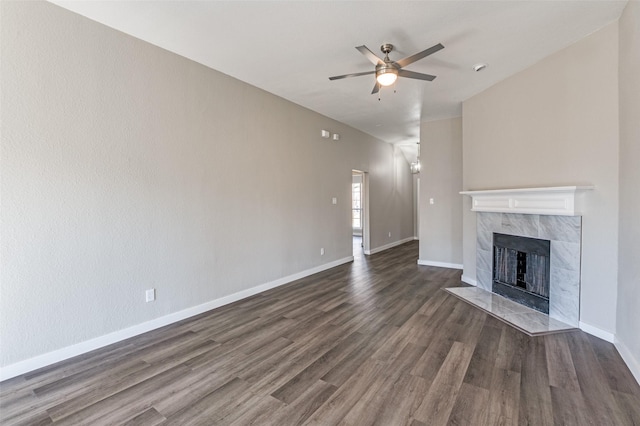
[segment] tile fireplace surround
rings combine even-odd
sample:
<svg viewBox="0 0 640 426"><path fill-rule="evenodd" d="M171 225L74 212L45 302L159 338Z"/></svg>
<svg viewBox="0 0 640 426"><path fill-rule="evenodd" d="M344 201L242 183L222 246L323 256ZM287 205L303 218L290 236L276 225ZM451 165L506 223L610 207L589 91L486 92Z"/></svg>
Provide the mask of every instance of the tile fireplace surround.
<svg viewBox="0 0 640 426"><path fill-rule="evenodd" d="M500 190L468 191L461 194L473 196L472 211L476 211L477 230L476 253L476 278L478 288L492 292L493 233L497 233L548 240L550 241L550 274L549 317L578 328L580 316L580 286L582 219L580 212L582 191L593 189L593 187L573 187L534 188Z"/></svg>
<svg viewBox="0 0 640 426"><path fill-rule="evenodd" d="M492 283L493 233L498 233L549 240L551 246L550 271L549 316L573 326L577 327L579 322L580 288L581 221L581 216L558 216L500 213L492 213L478 212L477 217L477 235L476 274L478 287L491 292Z"/></svg>

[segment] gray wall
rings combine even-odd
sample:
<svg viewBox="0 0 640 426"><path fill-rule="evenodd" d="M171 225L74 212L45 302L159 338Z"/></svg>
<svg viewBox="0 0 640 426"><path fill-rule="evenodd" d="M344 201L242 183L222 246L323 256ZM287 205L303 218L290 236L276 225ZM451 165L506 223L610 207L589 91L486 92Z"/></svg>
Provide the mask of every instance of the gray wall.
<svg viewBox="0 0 640 426"><path fill-rule="evenodd" d="M420 137L421 143L421 160L419 209L420 213L419 238L419 261L457 265L462 265L462 197L459 193L462 189L462 119L459 117L448 119L421 123ZM429 202L431 198L435 199L433 205Z"/></svg>
<svg viewBox="0 0 640 426"><path fill-rule="evenodd" d="M618 239L618 25L614 23L488 89L463 103L463 185L465 190L593 184L596 189L585 196L586 206L583 222L582 283L581 292L581 322L615 334L616 326ZM470 200L465 196L464 218L464 275L475 277L475 215L470 210Z"/></svg>
<svg viewBox="0 0 640 426"><path fill-rule="evenodd" d="M52 5L39 2L1 2L1 119L2 123L0 233L0 339L2 346L0 365L5 366L119 330L351 256L350 192L352 168L369 172L371 249L413 236L413 180L402 154L386 143L210 69ZM320 129L341 133L340 142L321 139ZM144 303L144 290L155 286L158 301ZM331 205L331 197L338 197L338 205Z"/></svg>
<svg viewBox="0 0 640 426"><path fill-rule="evenodd" d="M640 13L640 2L630 1L627 6L619 22L620 28L620 66L619 70L620 122L620 186L619 255L619 282L617 306L617 339L626 347L626 359L628 363L634 363L636 377L640 382L640 225L640 77Z"/></svg>

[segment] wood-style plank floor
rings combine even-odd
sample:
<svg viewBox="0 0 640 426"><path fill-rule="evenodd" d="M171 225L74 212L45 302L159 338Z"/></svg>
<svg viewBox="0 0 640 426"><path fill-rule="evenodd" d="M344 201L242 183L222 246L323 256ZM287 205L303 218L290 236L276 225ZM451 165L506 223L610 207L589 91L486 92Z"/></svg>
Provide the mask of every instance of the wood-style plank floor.
<svg viewBox="0 0 640 426"><path fill-rule="evenodd" d="M459 271L417 265L418 242L412 242L366 258L359 256L352 262L164 328L4 382L0 384L0 418L2 424L145 425L374 425L640 425L640 388L612 345L579 331L531 338L441 290L444 286L461 286Z"/></svg>

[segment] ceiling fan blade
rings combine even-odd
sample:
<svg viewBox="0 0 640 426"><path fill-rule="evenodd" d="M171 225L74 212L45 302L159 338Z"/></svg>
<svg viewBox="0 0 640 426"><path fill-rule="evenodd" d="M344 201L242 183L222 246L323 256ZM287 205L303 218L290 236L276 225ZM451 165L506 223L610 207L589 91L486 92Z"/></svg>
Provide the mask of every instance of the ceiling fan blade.
<svg viewBox="0 0 640 426"><path fill-rule="evenodd" d="M423 58L437 52L445 47L439 43L427 49L415 54L395 62L401 67L404 67Z"/></svg>
<svg viewBox="0 0 640 426"><path fill-rule="evenodd" d="M398 75L402 77L430 81L432 81L437 77L432 75L420 73L415 72L402 69L398 70Z"/></svg>
<svg viewBox="0 0 640 426"><path fill-rule="evenodd" d="M369 49L364 45L360 46L357 46L356 49L358 50L371 61L374 65L383 64L384 62L382 59L377 56Z"/></svg>
<svg viewBox="0 0 640 426"><path fill-rule="evenodd" d="M353 73L344 75L329 77L329 80L336 80L341 79L366 75L375 74L375 71L366 71L368 72Z"/></svg>
<svg viewBox="0 0 640 426"><path fill-rule="evenodd" d="M376 80L376 82L372 91L371 94L375 94L379 92L380 86L380 85Z"/></svg>

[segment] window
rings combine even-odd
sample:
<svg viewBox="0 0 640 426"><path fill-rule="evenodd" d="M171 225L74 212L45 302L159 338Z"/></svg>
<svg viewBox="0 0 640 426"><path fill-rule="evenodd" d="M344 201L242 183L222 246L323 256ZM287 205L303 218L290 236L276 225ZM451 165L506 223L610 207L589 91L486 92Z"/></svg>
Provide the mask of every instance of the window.
<svg viewBox="0 0 640 426"><path fill-rule="evenodd" d="M362 183L352 183L352 227L355 229L362 229Z"/></svg>

